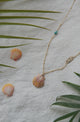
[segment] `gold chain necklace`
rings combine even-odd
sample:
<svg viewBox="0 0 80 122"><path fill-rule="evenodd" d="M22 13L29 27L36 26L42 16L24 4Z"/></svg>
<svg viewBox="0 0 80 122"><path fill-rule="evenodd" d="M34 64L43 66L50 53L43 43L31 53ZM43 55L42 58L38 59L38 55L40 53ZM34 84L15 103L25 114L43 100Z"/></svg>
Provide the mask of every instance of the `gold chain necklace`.
<svg viewBox="0 0 80 122"><path fill-rule="evenodd" d="M58 27L56 31L55 31L53 36L51 38L48 44L47 48L43 62L43 69L42 74L40 74L33 78L33 85L38 88L43 86L44 85L45 75L49 73L57 71L62 70L71 62L75 59L73 58L75 58L80 55L80 52L78 53L74 56L69 57L66 61L64 66L60 68L48 71L49 72L45 72L45 64L48 53L49 48L51 43L53 39L57 36L58 32L64 23L66 19L71 11L76 0L74 0L69 10L63 19L61 23Z"/></svg>

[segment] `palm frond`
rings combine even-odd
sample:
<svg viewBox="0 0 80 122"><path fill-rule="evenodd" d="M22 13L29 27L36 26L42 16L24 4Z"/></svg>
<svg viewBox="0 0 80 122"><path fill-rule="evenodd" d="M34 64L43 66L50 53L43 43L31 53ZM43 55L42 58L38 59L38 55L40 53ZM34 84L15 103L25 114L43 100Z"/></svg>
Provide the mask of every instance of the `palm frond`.
<svg viewBox="0 0 80 122"><path fill-rule="evenodd" d="M24 37L16 36L4 35L0 35L0 38L5 38L18 39L23 39L36 40L41 40L43 39L36 38Z"/></svg>
<svg viewBox="0 0 80 122"><path fill-rule="evenodd" d="M1 15L3 13L45 13L45 14L49 13L53 13L57 14L58 13L62 13L58 11L41 10L22 10L8 9L1 9L0 11ZM0 20L5 19L9 19L7 20L14 19L36 19L41 20L39 19L46 20L55 21L55 19L41 16L34 16L36 15L32 16L25 16L19 15L21 16L14 15L16 16L11 15L13 16L6 16L8 15L2 16L4 15L0 16ZM48 30L48 31L51 30L47 28L42 26L31 24L27 23L23 23L11 22L0 22L0 25L14 25L25 26L29 26L38 28ZM11 35L6 35L2 34L4 35L0 35L0 38L3 38L10 39L8 38L13 39L21 39L36 40L43 40L39 38L26 37L22 36L23 37L19 36ZM0 48L4 49L5 48L11 48L21 46L28 45L26 44L18 44L20 45L15 45L5 46L7 45L0 46ZM0 0L0 2L10 1L12 0ZM10 67L7 65L1 64L1 66Z"/></svg>
<svg viewBox="0 0 80 122"><path fill-rule="evenodd" d="M16 67L11 66L3 64L0 64L0 66L5 67L13 68L16 69Z"/></svg>
<svg viewBox="0 0 80 122"><path fill-rule="evenodd" d="M40 26L32 24L21 23L17 23L7 22L0 22L0 25L17 25L26 26L30 26L39 28L47 30L51 30L50 29Z"/></svg>
<svg viewBox="0 0 80 122"><path fill-rule="evenodd" d="M64 115L60 117L53 121L54 122L55 122L66 119L67 118L71 117L69 121L69 122L73 122L74 119L80 111L80 103L78 101L80 101L80 96L79 95L75 95L70 94L66 95L61 95L61 96L56 98L57 101L60 100L65 100L65 102L61 101L61 102L56 102L51 105L56 105L65 107L77 109L78 110ZM65 81L62 82L77 90L80 92L80 86L76 84L75 84ZM69 100L69 99L77 101L78 102L71 101L69 102L67 101L66 103L66 100ZM80 122L80 117L78 121ZM65 98L67 99L62 99Z"/></svg>

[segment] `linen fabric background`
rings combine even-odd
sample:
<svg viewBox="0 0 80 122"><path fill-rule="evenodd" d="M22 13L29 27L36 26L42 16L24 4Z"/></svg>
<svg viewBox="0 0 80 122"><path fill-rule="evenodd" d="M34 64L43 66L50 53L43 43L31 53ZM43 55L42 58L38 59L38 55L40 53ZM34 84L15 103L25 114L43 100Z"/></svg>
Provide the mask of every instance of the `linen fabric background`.
<svg viewBox="0 0 80 122"><path fill-rule="evenodd" d="M14 25L8 26L9 25L4 26L0 26L0 34L20 36L28 37L41 38L44 40L26 40L20 39L22 40L10 39L0 39L0 45L14 45L18 44L31 43L31 44L21 47L18 48L21 49L21 50L23 54L22 58L18 61L14 61L10 59L10 48L6 49L0 49L0 63L1 63L17 67L17 69L16 70L8 68L0 67L0 71L1 71L5 72L0 74L0 122L51 122L55 119L61 115L65 114L65 113L73 111L73 109L66 108L57 106L51 107L51 104L56 101L56 97L65 94L77 94L76 92L65 85L60 81L68 81L73 83L80 84L80 79L72 72L76 72L80 73L80 56L79 56L63 70L52 73L49 74L45 76L45 84L43 88L35 88L32 83L32 78L38 74L42 73L42 67L44 56L46 51L47 45L51 37L58 26L69 9L72 4L73 0L14 0L16 1L5 2L0 4L0 9L32 9L49 10L53 10L63 12L59 14L41 13L16 13L16 15L23 15L42 16L49 17L57 20L55 21L42 20L28 19L22 19L0 20L1 23L1 21L8 22L21 22L34 24L46 27L51 29L51 31L44 30L37 28L26 26L18 26ZM68 57L76 55L80 50L80 1L76 0L76 2L71 12L67 18L64 24L61 28L58 34L55 39L51 43L46 61L45 67L45 71L51 70L54 69L61 67L65 64L65 62ZM12 97L6 97L2 92L2 88L5 83L10 83L14 85L15 89L15 91ZM5 14L0 14L1 15L15 15L15 13L7 13ZM65 120L65 122L68 122L68 120ZM77 122L77 120L74 121Z"/></svg>

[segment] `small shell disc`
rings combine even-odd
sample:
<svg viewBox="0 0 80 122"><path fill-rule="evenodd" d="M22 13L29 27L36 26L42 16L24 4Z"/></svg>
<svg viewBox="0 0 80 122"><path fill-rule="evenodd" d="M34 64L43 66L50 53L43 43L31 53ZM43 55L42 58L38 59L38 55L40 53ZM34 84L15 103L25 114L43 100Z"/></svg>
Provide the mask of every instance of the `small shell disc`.
<svg viewBox="0 0 80 122"><path fill-rule="evenodd" d="M9 97L13 95L14 90L14 86L11 84L5 84L2 89L2 91L5 95L9 96Z"/></svg>
<svg viewBox="0 0 80 122"><path fill-rule="evenodd" d="M22 54L21 50L17 48L15 48L11 50L11 54L10 58L14 60L15 61L19 60L21 58Z"/></svg>

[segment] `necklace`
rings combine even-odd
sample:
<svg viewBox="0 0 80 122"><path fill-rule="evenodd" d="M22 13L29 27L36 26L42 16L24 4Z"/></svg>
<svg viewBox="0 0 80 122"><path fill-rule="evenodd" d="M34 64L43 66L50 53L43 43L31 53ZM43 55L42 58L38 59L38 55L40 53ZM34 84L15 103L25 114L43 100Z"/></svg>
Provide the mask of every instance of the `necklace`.
<svg viewBox="0 0 80 122"><path fill-rule="evenodd" d="M80 52L78 53L74 56L69 57L66 61L65 64L65 65L60 68L52 70L45 72L45 64L48 53L49 48L52 41L57 35L60 29L64 23L66 19L71 11L76 0L74 0L70 8L67 13L63 19L61 23L58 27L56 31L55 30L54 34L49 41L45 55L43 62L43 67L42 74L40 74L33 78L33 85L38 88L44 86L45 75L50 73L53 72L57 71L62 70L70 63L78 56L80 55Z"/></svg>

